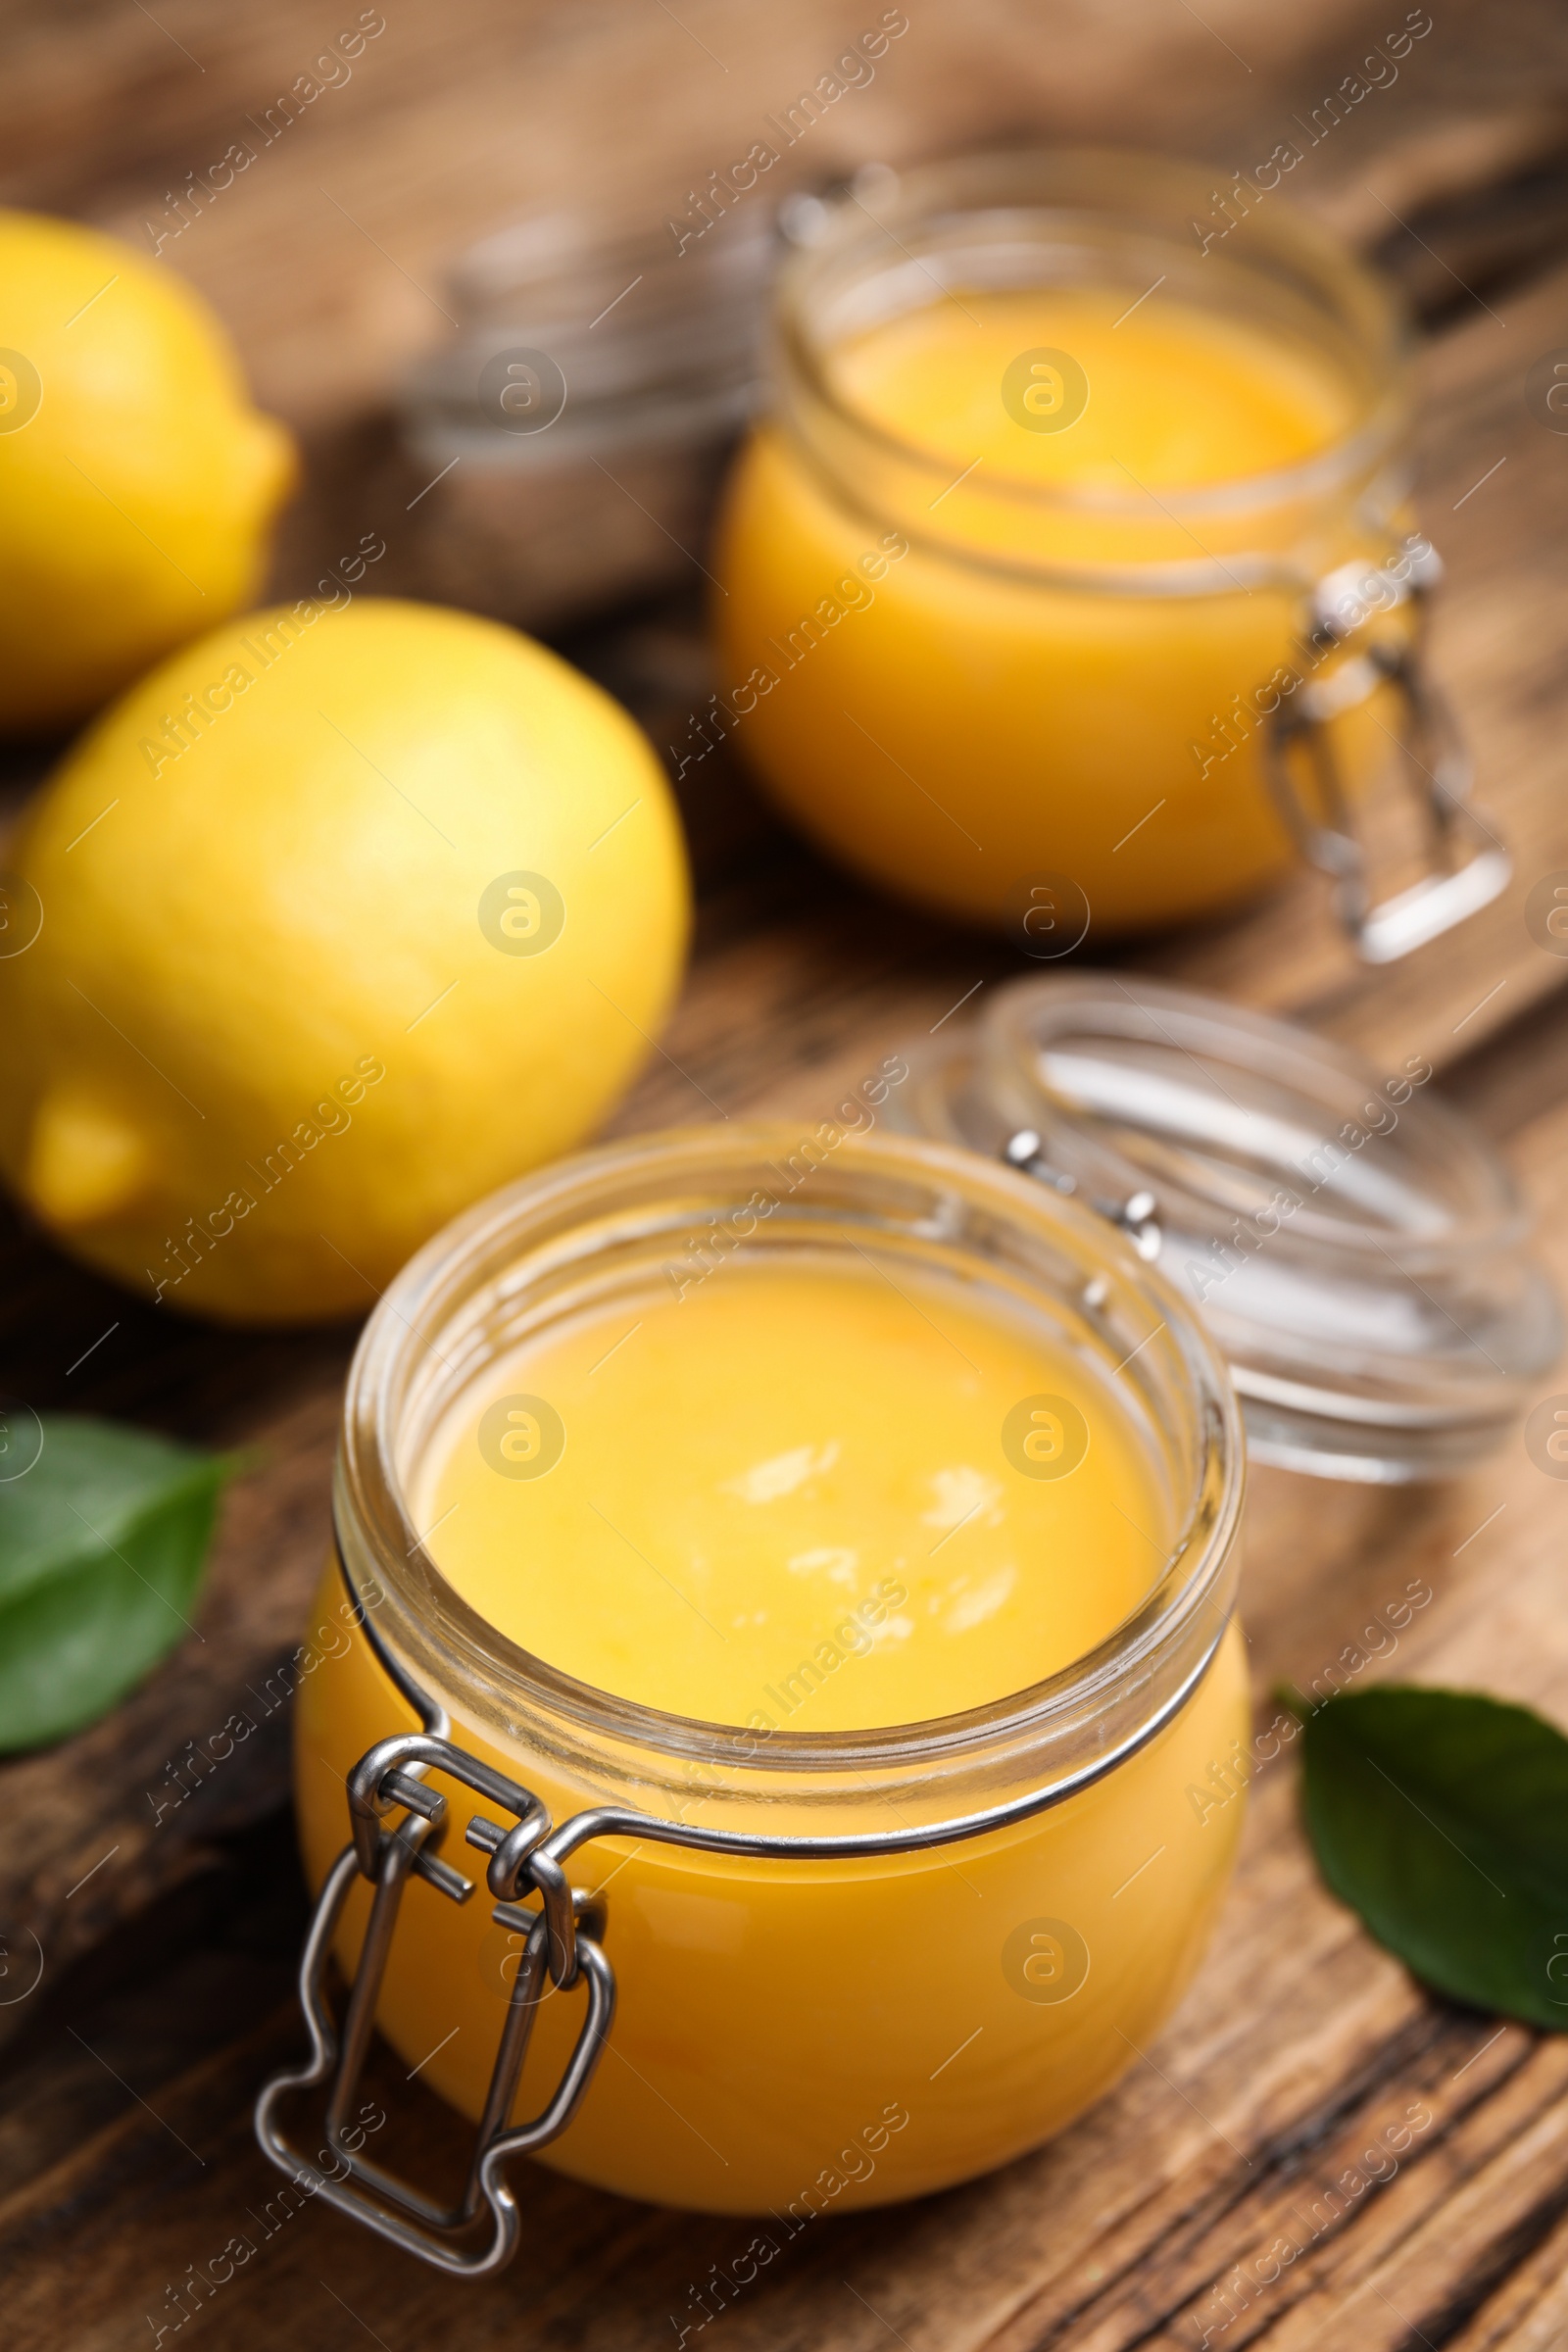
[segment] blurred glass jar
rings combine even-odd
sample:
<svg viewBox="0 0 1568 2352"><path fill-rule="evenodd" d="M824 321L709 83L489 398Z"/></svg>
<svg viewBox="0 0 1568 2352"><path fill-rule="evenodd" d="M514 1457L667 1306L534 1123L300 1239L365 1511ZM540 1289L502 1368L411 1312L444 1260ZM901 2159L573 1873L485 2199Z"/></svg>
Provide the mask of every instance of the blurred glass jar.
<svg viewBox="0 0 1568 2352"><path fill-rule="evenodd" d="M1340 915L1369 960L1403 955L1498 893L1507 858L1465 807L1467 763L1416 649L1420 605L1440 566L1408 514L1406 339L1392 293L1279 195L1224 244L1206 172L1133 154L1065 152L988 156L923 169L837 208L779 278L770 360L770 410L737 463L714 557L723 706L737 742L789 813L825 848L870 877L938 910L1011 928L1026 949L1165 923L1232 903L1305 856L1335 878ZM1397 743L1423 832L1414 880L1377 905L1358 807ZM1141 478L1142 440L1169 455L1171 403L1185 395L1202 456L1192 476ZM1091 358L1016 346L1075 338ZM1254 452L1231 449L1217 402ZM1087 413L1094 446L1071 436Z"/></svg>
<svg viewBox="0 0 1568 2352"><path fill-rule="evenodd" d="M722 465L757 396L760 322L776 249L772 202L759 197L708 236L678 246L666 227L646 238L607 237L585 215L552 210L488 236L460 257L447 282L461 334L412 371L400 398L405 454L428 483L411 507L408 562L424 592L532 627L557 625L629 596L695 579Z"/></svg>

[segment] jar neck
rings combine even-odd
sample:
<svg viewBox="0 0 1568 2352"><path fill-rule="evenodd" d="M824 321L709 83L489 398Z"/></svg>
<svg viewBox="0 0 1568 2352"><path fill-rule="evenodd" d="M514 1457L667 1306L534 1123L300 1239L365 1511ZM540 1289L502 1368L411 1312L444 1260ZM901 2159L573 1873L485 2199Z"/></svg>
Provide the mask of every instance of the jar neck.
<svg viewBox="0 0 1568 2352"><path fill-rule="evenodd" d="M871 211L856 197L830 216L819 242L793 258L779 281L770 357L774 421L826 495L881 532L895 527L913 545L1004 578L1090 584L1107 593L1185 596L1308 585L1348 557L1393 541L1409 481L1405 451L1408 416L1403 321L1390 293L1350 256L1277 197L1239 225L1229 247L1202 247L1193 228L1213 210L1207 175L1193 167L1102 151L986 156L909 173ZM1189 486L1041 485L981 463L956 479L953 463L904 439L841 394L830 360L836 348L891 319L947 299L1102 286L1140 288L1307 346L1331 363L1345 389L1346 422L1333 443L1278 470Z"/></svg>
<svg viewBox="0 0 1568 2352"><path fill-rule="evenodd" d="M970 1153L880 1135L827 1146L816 1130L816 1163L792 1187L802 1139L768 1128L668 1136L581 1156L481 1203L412 1261L368 1325L350 1375L334 1508L347 1578L408 1683L449 1709L456 1727L513 1761L604 1801L794 1835L830 1822L835 1832L955 1820L1036 1788L1069 1782L1152 1735L1200 1680L1233 1608L1243 1460L1235 1400L1216 1353L1185 1302L1155 1282L1107 1225ZM767 1734L663 1714L581 1684L506 1641L448 1586L411 1520L406 1492L420 1446L455 1393L527 1328L682 1252L690 1234L710 1235L769 1193L778 1204L746 1240L757 1249L876 1250L913 1264L939 1260L1039 1300L1113 1365L1136 1349L1124 1375L1130 1404L1162 1451L1173 1505L1171 1557L1140 1608L1097 1650L1036 1687L941 1721L841 1734Z"/></svg>

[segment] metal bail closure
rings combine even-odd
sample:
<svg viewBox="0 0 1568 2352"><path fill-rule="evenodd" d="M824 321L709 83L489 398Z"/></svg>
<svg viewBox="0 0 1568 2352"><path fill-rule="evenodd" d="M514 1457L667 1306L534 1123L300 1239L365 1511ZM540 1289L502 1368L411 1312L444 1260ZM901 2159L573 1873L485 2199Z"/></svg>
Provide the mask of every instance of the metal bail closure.
<svg viewBox="0 0 1568 2352"><path fill-rule="evenodd" d="M600 1943L604 1913L580 1890L569 1887L558 1860L539 1851L552 1826L539 1799L450 1740L444 1716L426 1703L421 1712L440 1728L383 1739L361 1759L348 1784L353 1838L328 1871L300 1960L299 1992L312 2047L307 2063L271 2078L258 2099L255 2122L262 2150L288 2177L391 2242L456 2276L481 2278L503 2270L516 2249L520 2214L502 2171L510 2158L543 2146L564 2132L588 2086L612 2020L615 1979ZM359 2155L349 2143L353 2104L366 2060L387 1960L408 1881L417 1875L449 1900L467 1902L475 1886L431 1851L445 1834L448 1801L422 1781L432 1766L513 1816L510 1829L479 1814L466 1825L466 1842L491 1854L487 1877L495 1921L525 1936L466 2183L457 2204L444 2208ZM567 2065L550 2100L529 2123L507 2130L539 2003L549 1978L562 1989L585 1981L588 2008ZM335 1934L355 1881L362 1876L374 1886L370 1914L340 2032L326 2001L324 1979ZM288 2094L329 2082L321 2156L334 2167L326 2173L287 2137L277 2111ZM484 2208L491 2218L487 2241L465 2250ZM542 1895L540 1911L520 1907L514 1897L530 1886ZM402 1811L396 1828L383 1826L395 1808Z"/></svg>
<svg viewBox="0 0 1568 2352"><path fill-rule="evenodd" d="M1139 1188L1119 1200L1100 1195L1089 1197L1089 1205L1123 1232L1140 1257L1147 1263L1156 1262L1161 1252L1163 1236L1156 1216L1156 1196L1148 1188ZM1007 1163L1047 1184L1064 1196L1072 1196L1078 1189L1076 1177L1052 1163L1040 1133L1027 1127L1013 1133L1006 1142L1002 1152Z"/></svg>
<svg viewBox="0 0 1568 2352"><path fill-rule="evenodd" d="M1403 551L1405 577L1356 562L1342 566L1319 582L1311 597L1304 639L1316 657L1352 643L1373 617L1409 601L1415 610L1415 629L1408 643L1370 643L1318 680L1305 682L1279 704L1264 737L1264 767L1272 796L1304 858L1335 881L1335 910L1360 956L1371 964L1395 961L1441 935L1499 895L1512 874L1508 853L1469 805L1472 766L1447 702L1429 676L1423 654L1427 593L1441 576L1442 563L1428 541L1412 540ZM1329 729L1333 717L1367 701L1383 683L1394 686L1403 704L1403 722L1397 741L1406 780L1418 804L1428 846L1429 868L1412 885L1377 903L1372 900L1366 849L1354 826ZM1292 756L1307 760L1318 803L1315 812L1302 794Z"/></svg>

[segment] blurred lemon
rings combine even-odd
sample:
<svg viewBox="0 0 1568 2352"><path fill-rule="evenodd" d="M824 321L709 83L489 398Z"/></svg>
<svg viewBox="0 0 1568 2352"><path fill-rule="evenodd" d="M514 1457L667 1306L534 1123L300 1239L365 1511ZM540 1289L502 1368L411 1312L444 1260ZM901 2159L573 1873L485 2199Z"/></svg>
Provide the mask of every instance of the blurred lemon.
<svg viewBox="0 0 1568 2352"><path fill-rule="evenodd" d="M687 867L672 796L646 739L616 704L553 654L506 627L445 609L347 597L258 613L184 648L101 717L29 810L0 885L0 1170L68 1249L149 1297L234 1321L309 1321L366 1308L407 1256L461 1206L579 1141L615 1100L650 1048L678 986L688 924Z"/></svg>
<svg viewBox="0 0 1568 2352"><path fill-rule="evenodd" d="M0 732L41 731L74 721L174 646L219 622L257 592L270 521L295 473L293 446L283 427L252 409L225 334L204 304L169 267L96 231L48 217L0 209Z"/></svg>

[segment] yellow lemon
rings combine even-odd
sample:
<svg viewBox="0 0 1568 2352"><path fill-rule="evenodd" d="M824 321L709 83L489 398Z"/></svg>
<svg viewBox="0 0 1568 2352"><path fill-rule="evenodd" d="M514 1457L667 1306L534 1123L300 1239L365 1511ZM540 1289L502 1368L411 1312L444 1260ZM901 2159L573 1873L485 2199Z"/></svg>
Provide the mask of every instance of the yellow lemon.
<svg viewBox="0 0 1568 2352"><path fill-rule="evenodd" d="M295 475L293 445L283 427L251 409L233 353L218 320L171 268L96 231L48 217L0 209L0 731L30 732L67 725L105 700L169 650L220 621L257 593L270 522Z"/></svg>
<svg viewBox="0 0 1568 2352"><path fill-rule="evenodd" d="M647 741L616 703L548 651L506 627L457 612L345 595L336 607L310 600L235 622L180 651L98 720L39 794L0 879L0 1170L67 1249L155 1299L235 1321L282 1324L364 1310L412 1250L466 1203L578 1142L618 1096L651 1047L679 982L688 925L687 865L671 793Z"/></svg>

